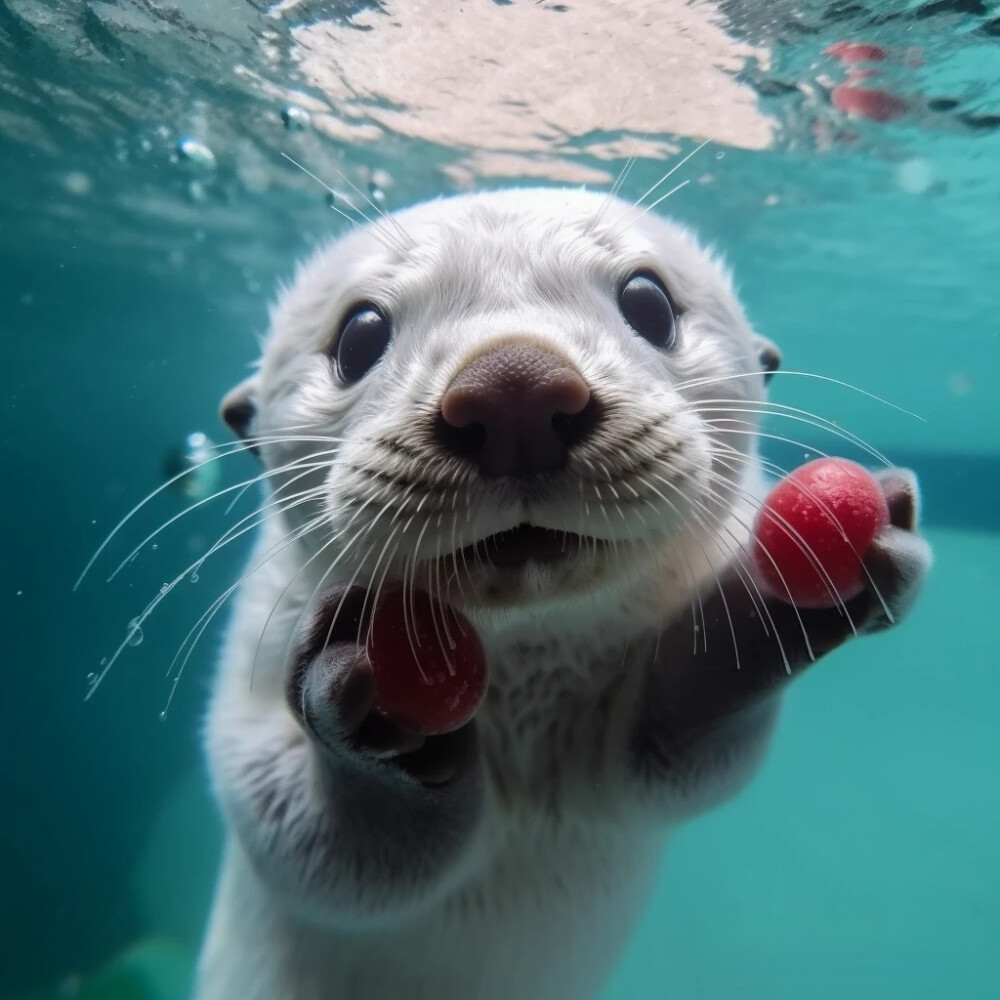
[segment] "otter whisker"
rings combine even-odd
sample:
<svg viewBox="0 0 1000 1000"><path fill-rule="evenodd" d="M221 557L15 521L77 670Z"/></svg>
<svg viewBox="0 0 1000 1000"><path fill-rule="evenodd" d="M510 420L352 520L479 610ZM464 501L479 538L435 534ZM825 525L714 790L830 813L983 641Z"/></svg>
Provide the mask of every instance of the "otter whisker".
<svg viewBox="0 0 1000 1000"><path fill-rule="evenodd" d="M281 662L286 664L290 661L291 653L296 638L299 634L306 614L312 606L315 598L339 563L342 556L348 552L361 534L360 529L342 550L329 564L307 598L300 602L299 612L293 627L289 630L289 634ZM309 565L322 555L345 534L348 528L346 527L332 534L296 572L274 602L260 634L251 671L250 683L252 684L257 660L268 625L288 590L302 575ZM358 565L343 594L328 628L324 646L328 645L330 641L345 600L364 561ZM369 548L365 555L374 547L374 543Z"/></svg>
<svg viewBox="0 0 1000 1000"><path fill-rule="evenodd" d="M705 628L705 616L699 587L688 556L680 549L675 540L668 535L664 535L664 541L668 544L670 551L684 572L689 584L689 589L693 596L691 600L692 622L693 652L697 652L698 636L700 631L704 642ZM659 519L661 512L650 499L637 493L637 498L647 505ZM640 510L637 507L635 511L645 529L647 523ZM657 644L657 649L662 628L662 624L658 629ZM696 608L700 614L701 626L699 630Z"/></svg>
<svg viewBox="0 0 1000 1000"><path fill-rule="evenodd" d="M927 423L925 418L897 404L861 387L833 377L811 372L777 369L768 375L795 376L809 378L833 384L860 394L922 422ZM761 372L741 372L719 376L703 377L680 382L675 388L679 392L720 382L738 379L760 377Z"/></svg>
<svg viewBox="0 0 1000 1000"><path fill-rule="evenodd" d="M226 530L201 557L189 566L179 578L199 572L206 561L214 554L249 532L254 530L273 518L278 517L306 503L311 499L319 499L322 495L322 487L315 487L272 502L256 509ZM270 509L270 513L260 516Z"/></svg>
<svg viewBox="0 0 1000 1000"><path fill-rule="evenodd" d="M441 650L445 654L445 660L450 674L454 676L454 668L447 653L455 647L455 643L447 632L447 624L445 620L441 622L448 640L447 645L442 641L437 619L435 606L439 601L431 601L430 605L432 625ZM429 517L425 519L424 524L412 549L413 558L416 559L425 533L431 522ZM437 589L437 596L441 598L439 570L440 546L440 538L438 538L437 547L438 558L433 562L435 578L433 582ZM432 583L429 573L428 578L428 584Z"/></svg>
<svg viewBox="0 0 1000 1000"><path fill-rule="evenodd" d="M726 614L733 642L734 652L736 659L736 669L740 668L738 644L732 617L727 600L712 559L708 555L697 533L695 533L696 543L702 551L708 567L712 573ZM640 476L639 481L643 483L660 497L671 508L683 524L688 520L678 507L644 478ZM677 485L664 477L654 474L655 478L674 489L684 499L686 498ZM717 539L713 539L719 548L722 555L726 555L719 544ZM748 594L753 601L753 596L747 586ZM705 634L705 642L707 650L707 634Z"/></svg>
<svg viewBox="0 0 1000 1000"><path fill-rule="evenodd" d="M413 250L416 245L414 240L405 230L394 213L388 213L367 194L362 190L342 171L331 165L331 169L350 187L361 196L383 221L389 224L404 241L403 250ZM330 194L335 196L336 192L286 154L282 153L285 158L305 172L309 176L318 181ZM381 224L372 219L364 212L355 208L364 220L375 227L385 231Z"/></svg>
<svg viewBox="0 0 1000 1000"><path fill-rule="evenodd" d="M635 201L615 222L611 228L612 233L617 232L623 221L628 220L629 225L633 225L668 197L688 184L689 180L684 181L651 203L645 206L638 215L632 214L642 206L643 202L679 169L711 142L711 140L705 140L697 146L676 163Z"/></svg>
<svg viewBox="0 0 1000 1000"><path fill-rule="evenodd" d="M384 513L396 505L391 497L383 505L376 516L364 524L348 543L322 579L321 584L325 581L339 559L347 555L361 537L371 534ZM374 494L366 499L353 513L344 527L344 531L348 530L358 519L368 507L377 501L384 495L391 492L391 484L386 484ZM376 538L371 544L363 557L357 561L357 567L351 578L349 586L353 585L368 556L378 543ZM336 622L336 614L331 625L330 635ZM398 528L397 524L390 535L390 540ZM396 519L395 514L390 524ZM318 590L313 592L313 598Z"/></svg>
<svg viewBox="0 0 1000 1000"><path fill-rule="evenodd" d="M353 553L353 549L361 537L368 532L363 524L331 561L306 599L302 601L296 621L289 634L283 657L283 663L289 662L291 651L306 614L313 605L316 596L344 557ZM347 533L359 514L360 509L346 525L332 535L305 563L295 574L275 601L268 619L273 615L288 589L310 564ZM377 544L377 540L371 543L361 558L356 561L356 567L345 588L328 628L324 646L329 644L338 619L346 598L363 568L366 560ZM255 662L260 650L267 625L266 621L255 652Z"/></svg>
<svg viewBox="0 0 1000 1000"><path fill-rule="evenodd" d="M360 633L369 605L370 598L373 611L377 605L377 597L381 591L399 546L397 543L388 559L386 559L384 568L374 598L372 594L372 586L380 566L395 538L398 533L402 534L399 524L392 530L386 539L369 575L369 584L365 591L361 612L359 616L359 632L355 641L361 646L363 638ZM359 563L359 568L364 564L364 560Z"/></svg>
<svg viewBox="0 0 1000 1000"><path fill-rule="evenodd" d="M370 532L373 525L370 523L361 527L341 550L327 568L309 597L303 604L295 626L291 631L285 653L285 662L289 658L294 639L300 627L305 614L319 590L342 559L351 553L361 536ZM353 513L348 521L306 563L286 586L275 602L268 621L292 583L309 564L331 544L346 534L368 506L378 498L377 494L367 500ZM343 598L332 620L329 628L326 642L329 643L343 602ZM374 541L357 567L348 588L352 585L368 553L374 548ZM254 666L259 654L267 624L266 622L255 651ZM386 504L383 508L383 512L390 505Z"/></svg>
<svg viewBox="0 0 1000 1000"><path fill-rule="evenodd" d="M710 413L717 412L724 415L713 419L726 419L727 413L744 413L749 415L781 417L826 431L848 442L868 454L887 467L891 467L891 463L887 457L856 435L831 422L812 414L805 416L799 415L807 411L798 411L794 408L782 409L775 409L773 404L753 410L746 405L747 401L739 401L741 405L729 407L728 403L737 401L713 400L706 405L692 404L686 408L701 413ZM739 418L733 418L734 422Z"/></svg>
<svg viewBox="0 0 1000 1000"><path fill-rule="evenodd" d="M778 644L787 674L791 675L791 666L779 633L769 609L752 571L744 559L745 551L744 545L724 522L727 517L731 517L746 530L750 538L750 526L714 492L710 491L707 498L719 508L719 518L712 514L701 499L690 498L709 516L713 523L709 525L704 525L709 532L714 527L723 532L729 537L731 544L726 546L724 554L730 557L729 564L735 571L746 589L766 635L773 634ZM812 657L810 642L800 615L796 611L807 649ZM716 544L721 547L720 541L715 537ZM702 523L700 519L696 518L697 523Z"/></svg>
<svg viewBox="0 0 1000 1000"><path fill-rule="evenodd" d="M248 687L252 690L260 650L269 625L284 596L309 565L339 539L340 533L333 533L296 572L276 599L261 628L251 665ZM323 525L326 518L321 514L284 536L288 540L279 551L283 550ZM178 672L178 679L193 649L193 644ZM196 638L195 643L207 626L207 622ZM266 562L279 553L276 552L268 556ZM211 611L213 616L220 608ZM258 564L253 571L260 568ZM227 591L225 598L230 595Z"/></svg>
<svg viewBox="0 0 1000 1000"><path fill-rule="evenodd" d="M743 437L753 436L766 440L771 440L801 448L805 452L811 452L823 457L830 457L830 454L810 442L806 442L786 436L763 431L757 428L754 422L732 417L717 417L715 418L703 418L704 423L717 428L721 433L739 435ZM877 453L869 455L886 468L891 467L891 462ZM728 424L735 424L752 429L744 430L728 430ZM787 470L783 470L782 474L787 474Z"/></svg>
<svg viewBox="0 0 1000 1000"><path fill-rule="evenodd" d="M456 648L456 643L448 631L447 617L442 610L442 625L447 645L441 642L441 635L437 625L437 617L434 611L436 602L431 602L432 623L441 649L445 654L445 659L450 675L454 676L456 671L448 654ZM441 576L441 564L442 556L440 531L438 531L434 558L432 562L432 571L428 574L429 586L442 602L445 595L442 589Z"/></svg>
<svg viewBox="0 0 1000 1000"><path fill-rule="evenodd" d="M614 201L618 193L624 184L639 157L639 153L637 152L628 158L624 166L619 172L598 209L584 231L588 235L593 234L600 223L607 210ZM650 132L646 131L638 147L641 148L648 138Z"/></svg>
<svg viewBox="0 0 1000 1000"><path fill-rule="evenodd" d="M416 624L417 618L414 603L415 582L414 578L415 570L413 553L409 553L404 561L403 576L403 612L404 628L412 654L423 679L427 680L419 652L419 638L416 632Z"/></svg>
<svg viewBox="0 0 1000 1000"><path fill-rule="evenodd" d="M608 528L608 536L615 559L616 568L620 571L621 563L621 557L620 548L614 543L614 530L603 499L600 491L600 487L596 482L592 482L591 485L597 499L600 512L604 518Z"/></svg>
<svg viewBox="0 0 1000 1000"><path fill-rule="evenodd" d="M397 234L392 234L381 222L371 219L366 213L356 206L352 205L355 210L370 227L370 231L382 242L385 247L401 255L414 248L413 240L401 229L397 220L389 217L406 239L399 243ZM281 155L292 164L323 187L332 198L331 208L353 225L357 225L357 221L337 205L338 194L331 186L282 150ZM340 176L357 191L359 190L341 172ZM381 210L373 205L382 217L387 218ZM367 196L362 195L371 204Z"/></svg>
<svg viewBox="0 0 1000 1000"><path fill-rule="evenodd" d="M830 457L828 453L811 442L804 441L784 435L777 434L760 430L754 421L745 420L735 417L714 417L712 418L702 418L705 424L717 430L715 437L737 437L741 439L760 438L790 445L802 449L803 453L812 453L824 457Z"/></svg>
<svg viewBox="0 0 1000 1000"><path fill-rule="evenodd" d="M219 498L237 489L243 490L268 478L272 473L265 473L255 477L247 482L224 488L209 496L195 502L173 516L147 535L118 565L108 578L107 582L111 582L133 561L146 545L183 517ZM304 466L296 462L283 467L278 472L294 471L300 469L305 470L290 481L294 482L318 468L326 466L327 462L317 462Z"/></svg>
<svg viewBox="0 0 1000 1000"><path fill-rule="evenodd" d="M118 533L138 512L159 495L173 486L186 476L190 475L208 465L231 455L248 451L251 447L243 442L235 442L226 450L222 450L223 446L218 446L220 453L179 472L150 493L130 510L115 526L93 554L76 581L72 589L76 591L99 557Z"/></svg>
<svg viewBox="0 0 1000 1000"><path fill-rule="evenodd" d="M166 672L167 678L171 676L183 651L187 648L187 652L177 670L176 676L170 691L164 711L169 709L177 683L201 636L219 610L244 581L248 579L275 556L313 529L321 521L319 517L288 533L281 539L270 547L260 559L233 584L224 591L201 616L182 641ZM154 600L145 616L155 608L159 600ZM108 669L112 665L113 660L108 663Z"/></svg>
<svg viewBox="0 0 1000 1000"><path fill-rule="evenodd" d="M303 467L300 463L307 462L321 458L329 458L337 454L339 449L334 448L316 452L312 452L307 455L294 459L285 465L274 468L271 472L272 477L293 470L298 467ZM224 513L227 517L242 497L258 480L249 480L233 498L227 506ZM320 463L318 467L328 466L330 462Z"/></svg>
<svg viewBox="0 0 1000 1000"><path fill-rule="evenodd" d="M244 528L230 537L232 527L202 555L160 588L156 595L136 618L131 621L127 636L114 652L88 690L85 700L89 700L130 641L136 629L140 628L162 602L176 587L181 581L193 574L197 574L210 556L240 536L254 529L262 522L259 521ZM250 517L256 517L260 511L255 511Z"/></svg>
<svg viewBox="0 0 1000 1000"><path fill-rule="evenodd" d="M459 565L459 556L461 556L467 578L471 579L467 559L464 553L464 547L460 550L457 543L457 535L458 515L457 511L458 489L453 489L452 494L452 509L450 541L450 556L452 567L452 572L447 582L449 586L453 579L456 583L463 604L467 603L467 596L462 581L461 569Z"/></svg>
<svg viewBox="0 0 1000 1000"><path fill-rule="evenodd" d="M783 527L785 533L794 541L801 552L808 557L823 579L824 584L835 605L851 620L843 601L839 597L831 579L812 549L797 531L775 512L771 511L770 516ZM728 479L716 473L709 473L711 477L723 483L759 512L763 509L763 502ZM713 453L715 461L734 472L738 471L725 460L721 458L717 448ZM783 583L791 600L791 594L782 578ZM774 569L781 574L775 563ZM744 525L749 531L751 526Z"/></svg>

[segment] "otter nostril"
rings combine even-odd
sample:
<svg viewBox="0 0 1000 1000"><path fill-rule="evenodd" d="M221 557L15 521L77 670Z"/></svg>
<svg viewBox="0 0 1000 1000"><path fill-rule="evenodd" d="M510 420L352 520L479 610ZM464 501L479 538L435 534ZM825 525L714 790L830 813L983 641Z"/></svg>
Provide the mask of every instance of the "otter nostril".
<svg viewBox="0 0 1000 1000"><path fill-rule="evenodd" d="M436 415L434 430L435 437L450 453L463 457L471 457L476 455L482 448L485 442L486 432L485 426L479 422L470 423L464 426L456 426L448 422L440 411Z"/></svg>
<svg viewBox="0 0 1000 1000"><path fill-rule="evenodd" d="M599 421L600 415L600 406L594 395L591 393L583 409L576 413L555 413L552 418L552 427L557 437L564 447L570 448L586 439L591 433Z"/></svg>

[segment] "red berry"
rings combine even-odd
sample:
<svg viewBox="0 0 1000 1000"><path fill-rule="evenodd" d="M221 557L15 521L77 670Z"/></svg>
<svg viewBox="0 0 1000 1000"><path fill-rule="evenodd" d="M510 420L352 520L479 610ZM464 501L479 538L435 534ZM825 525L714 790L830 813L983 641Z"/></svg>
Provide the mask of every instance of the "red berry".
<svg viewBox="0 0 1000 1000"><path fill-rule="evenodd" d="M366 646L376 682L375 710L405 731L422 735L442 734L457 729L470 719L485 695L487 680L485 655L479 637L468 620L453 608L439 602L423 591L393 586L381 594L374 609Z"/></svg>
<svg viewBox="0 0 1000 1000"><path fill-rule="evenodd" d="M878 482L863 467L841 458L822 458L798 468L779 483L762 504L754 529L754 560L761 578L773 595L805 608L829 607L852 598L863 590L867 579L861 561L870 543L889 522L888 507Z"/></svg>
<svg viewBox="0 0 1000 1000"><path fill-rule="evenodd" d="M870 62L886 60L888 54L886 50L880 46L867 43L856 43L845 41L840 41L830 45L823 53L847 63Z"/></svg>
<svg viewBox="0 0 1000 1000"><path fill-rule="evenodd" d="M843 83L834 87L831 93L831 102L836 108L852 117L864 118L880 122L887 122L897 119L907 111L907 105L904 100L883 89L859 87L848 83Z"/></svg>

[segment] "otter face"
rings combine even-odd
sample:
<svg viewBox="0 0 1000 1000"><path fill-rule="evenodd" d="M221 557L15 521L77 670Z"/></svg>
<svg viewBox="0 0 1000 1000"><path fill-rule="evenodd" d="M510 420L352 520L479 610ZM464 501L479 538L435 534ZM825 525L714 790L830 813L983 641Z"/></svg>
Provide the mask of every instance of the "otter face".
<svg viewBox="0 0 1000 1000"><path fill-rule="evenodd" d="M316 580L374 587L387 579L414 580L469 608L516 607L638 583L694 556L732 515L754 447L755 403L763 399L765 370L776 365L773 349L753 335L721 266L683 229L599 194L545 190L505 192L434 201L347 235L310 259L273 311L271 333L258 376L227 403L234 425L253 430L285 518L317 571Z"/></svg>

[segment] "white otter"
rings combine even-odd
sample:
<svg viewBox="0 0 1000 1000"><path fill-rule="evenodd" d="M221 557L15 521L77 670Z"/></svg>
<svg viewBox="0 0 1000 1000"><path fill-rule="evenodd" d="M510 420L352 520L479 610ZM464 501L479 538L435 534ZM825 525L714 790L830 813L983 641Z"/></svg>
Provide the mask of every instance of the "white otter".
<svg viewBox="0 0 1000 1000"><path fill-rule="evenodd" d="M682 228L599 194L530 189L434 201L346 235L308 261L278 302L259 372L224 401L226 420L257 446L271 477L252 573L242 585L214 691L207 735L214 784L229 827L225 861L199 970L198 1000L583 999L597 995L642 910L668 827L732 794L749 778L764 750L786 680L857 632L884 628L908 608L930 559L917 535L913 478L895 471L882 477L893 520L864 557L871 585L844 608L805 612L761 595L749 580L744 549L756 504L766 492L754 432L776 350L752 332L721 266ZM473 721L455 734L416 741L373 714L371 670L358 643L376 590L386 581L416 582L455 604L475 623L487 650L491 690Z"/></svg>

